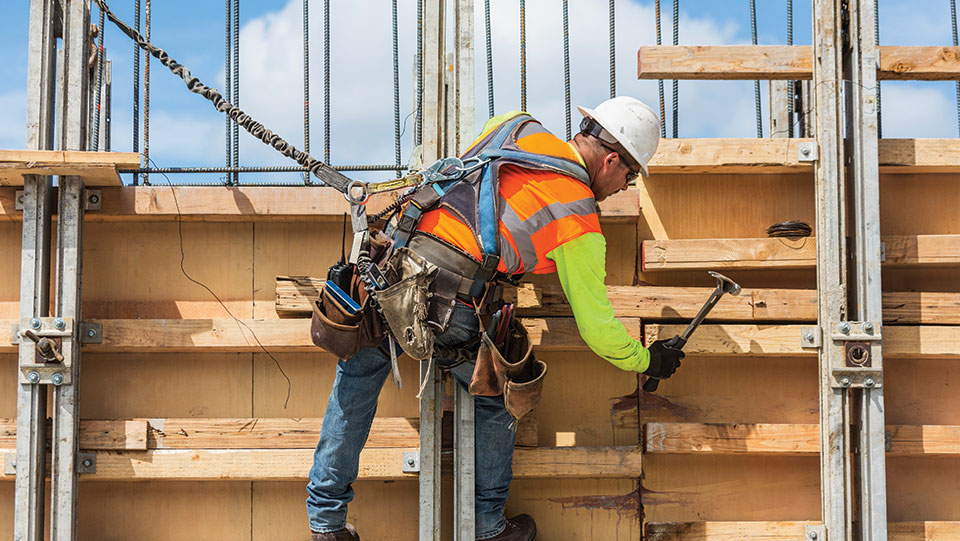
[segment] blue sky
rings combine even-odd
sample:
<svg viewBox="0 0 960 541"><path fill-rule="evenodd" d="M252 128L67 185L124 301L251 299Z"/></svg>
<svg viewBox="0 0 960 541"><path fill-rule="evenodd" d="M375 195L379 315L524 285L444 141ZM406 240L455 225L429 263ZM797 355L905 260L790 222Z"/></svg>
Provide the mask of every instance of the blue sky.
<svg viewBox="0 0 960 541"><path fill-rule="evenodd" d="M386 0L331 1L331 161L336 164L393 163L393 107L390 2ZM303 142L302 113L301 0L241 3L241 107L299 147ZM181 81L154 61L151 76L151 157L161 166L222 165L224 160L223 119L206 101L187 92ZM208 85L222 89L224 66L224 15L222 2L154 1L152 42L165 49ZM527 0L528 109L559 135L564 132L561 25L557 0ZM754 137L753 82L684 82L680 83L680 136L685 137ZM957 137L956 84L887 82L883 85L884 137ZM606 0L569 0L573 105L592 106L608 97ZM28 1L0 2L0 19L6 23L0 38L0 148L23 148ZM882 45L946 45L952 43L948 0L880 0ZM749 1L681 0L680 44L750 43ZM617 93L634 95L657 107L656 81L636 81L636 48L655 42L653 2L617 1ZM492 0L495 96L497 111L519 108L518 0ZM107 22L106 47L113 64L113 150L132 149L132 43ZM323 156L322 1L311 1L311 144L314 155ZM399 0L401 117L412 111L416 21L414 2ZM757 1L759 43L786 43L786 0ZM486 119L486 70L482 36L482 0L477 0L477 123ZM241 163L245 165L289 164L270 149L241 132ZM795 1L794 43L811 43L809 3ZM114 0L110 6L124 21L133 22L133 2ZM664 43L671 41L671 0L662 1ZM404 163L411 153L411 120L401 144ZM289 176L249 176L248 181L293 179ZM201 180L218 181L216 175ZM574 126L580 118L574 110Z"/></svg>

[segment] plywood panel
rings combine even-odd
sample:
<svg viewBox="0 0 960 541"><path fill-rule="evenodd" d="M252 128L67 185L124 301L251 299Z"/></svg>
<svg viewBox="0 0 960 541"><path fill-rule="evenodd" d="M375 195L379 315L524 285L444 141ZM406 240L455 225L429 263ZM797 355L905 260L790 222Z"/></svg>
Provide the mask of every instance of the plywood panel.
<svg viewBox="0 0 960 541"><path fill-rule="evenodd" d="M513 483L507 506L507 516L523 513L529 514L537 521L538 529L537 539L547 540L560 539L582 540L595 539L626 541L640 539L639 495L636 480L520 480Z"/></svg>

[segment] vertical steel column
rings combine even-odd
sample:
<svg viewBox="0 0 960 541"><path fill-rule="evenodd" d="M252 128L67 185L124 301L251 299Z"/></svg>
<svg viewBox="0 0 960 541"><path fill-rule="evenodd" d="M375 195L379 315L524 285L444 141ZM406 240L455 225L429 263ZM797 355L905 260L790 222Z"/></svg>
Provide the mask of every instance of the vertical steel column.
<svg viewBox="0 0 960 541"><path fill-rule="evenodd" d="M440 373L430 361L421 361L421 381L426 381L420 400L420 466L419 489L419 541L439 541L441 520L441 423L442 409L440 405L442 394ZM422 104L422 132L421 141L422 163L429 164L441 157L445 136L443 132L444 120L443 116L445 96L444 88L445 0L424 0L423 11L423 44L422 67L423 81Z"/></svg>
<svg viewBox="0 0 960 541"><path fill-rule="evenodd" d="M813 0L813 78L818 150L819 155L815 169L816 181L818 322L822 343L819 353L820 383L820 445L822 517L828 540L851 539L849 434L847 390L834 385L833 366L842 365L844 354L844 343L832 339L832 334L847 317L845 196L843 179L844 153L842 145L843 115L840 84L842 73L841 0Z"/></svg>
<svg viewBox="0 0 960 541"><path fill-rule="evenodd" d="M71 369L61 384L53 387L53 406L50 540L55 541L72 541L76 540L77 508L77 476L76 461L78 450L78 381L80 366L80 350L79 337L81 288L83 215L83 182L81 177L60 176L59 191L56 315L73 325L71 335L63 338L63 350ZM64 5L64 64L62 86L59 90L60 102L60 150L86 150L89 72L87 64L89 38L90 0L65 0Z"/></svg>
<svg viewBox="0 0 960 541"><path fill-rule="evenodd" d="M880 212L878 150L879 126L879 90L877 78L876 3L872 0L850 0L849 29L850 40L849 61L845 79L849 81L846 87L850 161L849 171L851 203L849 207L852 226L851 297L850 318L860 322L860 327L879 338L882 330ZM855 453L857 496L856 520L860 541L887 541L884 401L882 383L882 340L866 342L867 359L863 364L877 372L864 378L864 386L851 389L856 415L854 419L859 433L859 452Z"/></svg>
<svg viewBox="0 0 960 541"><path fill-rule="evenodd" d="M39 541L43 539L44 521L45 463L47 396L46 385L18 383L14 540L19 541ZM54 33L55 0L31 0L29 17L26 150L52 150L54 142L54 109L56 74L56 37ZM20 321L47 316L49 307L50 239L52 194L51 177L25 176L22 230L20 297ZM34 343L20 343L20 358L34 356Z"/></svg>
<svg viewBox="0 0 960 541"><path fill-rule="evenodd" d="M475 519L475 409L474 398L464 386L454 383L455 410L454 415L454 541L474 541L476 536ZM475 58L474 35L474 0L456 0L455 82L455 108L451 113L456 116L455 153L460 156L475 137L474 118L475 99L474 76Z"/></svg>

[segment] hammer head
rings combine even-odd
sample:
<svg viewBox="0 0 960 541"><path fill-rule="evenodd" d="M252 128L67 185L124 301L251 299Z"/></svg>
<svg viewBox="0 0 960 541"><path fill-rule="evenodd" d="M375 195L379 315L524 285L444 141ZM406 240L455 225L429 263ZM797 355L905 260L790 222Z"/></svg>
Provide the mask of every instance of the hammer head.
<svg viewBox="0 0 960 541"><path fill-rule="evenodd" d="M710 275L717 279L717 286L723 293L737 296L741 291L741 286L729 278L719 273L713 271L709 271Z"/></svg>

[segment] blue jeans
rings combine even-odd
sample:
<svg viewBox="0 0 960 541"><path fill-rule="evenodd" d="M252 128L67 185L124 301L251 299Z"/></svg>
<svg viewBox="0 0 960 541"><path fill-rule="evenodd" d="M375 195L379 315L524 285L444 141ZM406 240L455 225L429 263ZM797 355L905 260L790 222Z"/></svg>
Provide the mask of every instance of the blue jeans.
<svg viewBox="0 0 960 541"><path fill-rule="evenodd" d="M352 359L338 361L336 378L326 409L312 467L309 473L307 507L310 529L315 532L329 532L341 529L346 525L347 507L354 497L352 486L358 475L359 454L366 441L376 411L379 394L391 368L390 357L377 348L362 348ZM515 441L516 424L505 408L502 396L494 397L475 397L476 481L476 530L478 539L493 537L502 532L506 525L504 509L512 476L512 459ZM458 303L447 331L435 339L440 344L453 348L477 336L478 326L474 309ZM461 385L468 385L475 363L475 358L449 370ZM443 360L438 358L437 363L443 367Z"/></svg>

